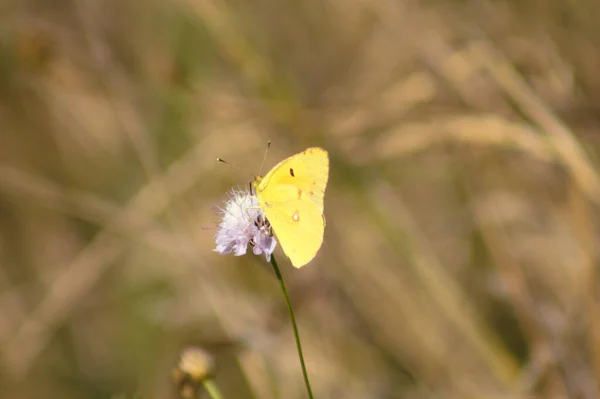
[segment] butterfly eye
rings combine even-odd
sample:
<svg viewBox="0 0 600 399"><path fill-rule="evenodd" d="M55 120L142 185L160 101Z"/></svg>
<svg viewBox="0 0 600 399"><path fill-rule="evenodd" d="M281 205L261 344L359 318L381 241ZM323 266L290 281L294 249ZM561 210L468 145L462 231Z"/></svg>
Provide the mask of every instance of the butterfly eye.
<svg viewBox="0 0 600 399"><path fill-rule="evenodd" d="M290 174L293 178L294 176L295 178L294 171L291 167L290 170Z"/></svg>

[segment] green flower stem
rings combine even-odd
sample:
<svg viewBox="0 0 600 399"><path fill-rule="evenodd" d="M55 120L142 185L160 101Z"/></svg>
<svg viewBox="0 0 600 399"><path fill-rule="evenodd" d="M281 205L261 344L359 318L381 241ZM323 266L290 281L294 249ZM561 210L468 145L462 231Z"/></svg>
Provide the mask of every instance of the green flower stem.
<svg viewBox="0 0 600 399"><path fill-rule="evenodd" d="M283 293L290 317L295 338L296 345L301 366L304 380L308 395L309 399L314 399L311 388L306 368L301 345L299 334L293 310L281 273L277 263L274 256L271 254L271 264L274 270L276 276L279 281L281 289Z"/></svg>
<svg viewBox="0 0 600 399"><path fill-rule="evenodd" d="M223 399L223 397L213 379L203 379L202 383L207 392L212 399Z"/></svg>

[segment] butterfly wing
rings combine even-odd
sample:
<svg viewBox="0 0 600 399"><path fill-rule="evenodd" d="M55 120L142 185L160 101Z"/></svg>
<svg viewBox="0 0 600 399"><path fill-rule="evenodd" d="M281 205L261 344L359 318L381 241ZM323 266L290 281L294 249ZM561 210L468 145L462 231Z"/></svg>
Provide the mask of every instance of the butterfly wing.
<svg viewBox="0 0 600 399"><path fill-rule="evenodd" d="M292 265L298 268L310 262L316 255L322 244L324 231L324 221L322 215L315 206L305 201L294 200L289 202L276 204L269 207L265 214L277 236L283 250L290 259ZM298 215L298 220L294 220L294 214Z"/></svg>
<svg viewBox="0 0 600 399"><path fill-rule="evenodd" d="M323 215L323 200L329 172L329 161L327 152L320 148L309 148L303 152L295 155L281 162L272 169L257 185L257 196L259 205L270 222L284 251L295 267L300 267L312 260L322 244L325 222Z"/></svg>

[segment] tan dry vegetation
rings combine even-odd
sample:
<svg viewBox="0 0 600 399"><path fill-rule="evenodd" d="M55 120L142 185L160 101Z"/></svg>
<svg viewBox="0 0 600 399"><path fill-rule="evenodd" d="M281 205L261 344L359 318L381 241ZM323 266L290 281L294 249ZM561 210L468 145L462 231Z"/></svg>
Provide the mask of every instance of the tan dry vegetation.
<svg viewBox="0 0 600 399"><path fill-rule="evenodd" d="M216 378L226 398L293 398L305 395L293 338L275 279L259 257L223 257L212 252L217 207L233 185L243 185L258 168L265 143L273 141L265 167L308 146L321 145L330 152L332 170L326 198L327 231L323 248L312 264L295 271L278 252L296 309L313 388L317 398L600 398L600 322L596 249L600 182L597 164L600 45L600 6L594 1L307 1L146 1L30 0L0 4L0 390L8 398L86 398L139 393L146 397L177 397L170 374L183 348L195 344L213 353L217 366ZM217 155L240 167L242 172L215 163Z"/></svg>

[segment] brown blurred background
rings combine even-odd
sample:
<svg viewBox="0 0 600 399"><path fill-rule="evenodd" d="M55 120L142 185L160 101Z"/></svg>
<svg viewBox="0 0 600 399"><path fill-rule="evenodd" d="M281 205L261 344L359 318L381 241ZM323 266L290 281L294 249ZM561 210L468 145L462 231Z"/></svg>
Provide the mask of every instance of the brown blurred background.
<svg viewBox="0 0 600 399"><path fill-rule="evenodd" d="M328 223L323 247L315 261L296 271L278 249L277 255L293 299L316 398L329 398L599 398L600 317L597 269L600 181L596 155L600 142L600 3L596 0L433 1L397 0L342 1L100 0L5 0L0 3L0 398L177 398L171 373L184 347L201 346L215 356L216 378L225 398L306 398L293 337L276 280L262 257L214 254L215 212L232 186L243 186L259 168L267 140L273 141L264 168L310 146L324 146L331 155L331 174L324 207ZM238 166L240 171L215 162L217 155Z"/></svg>

